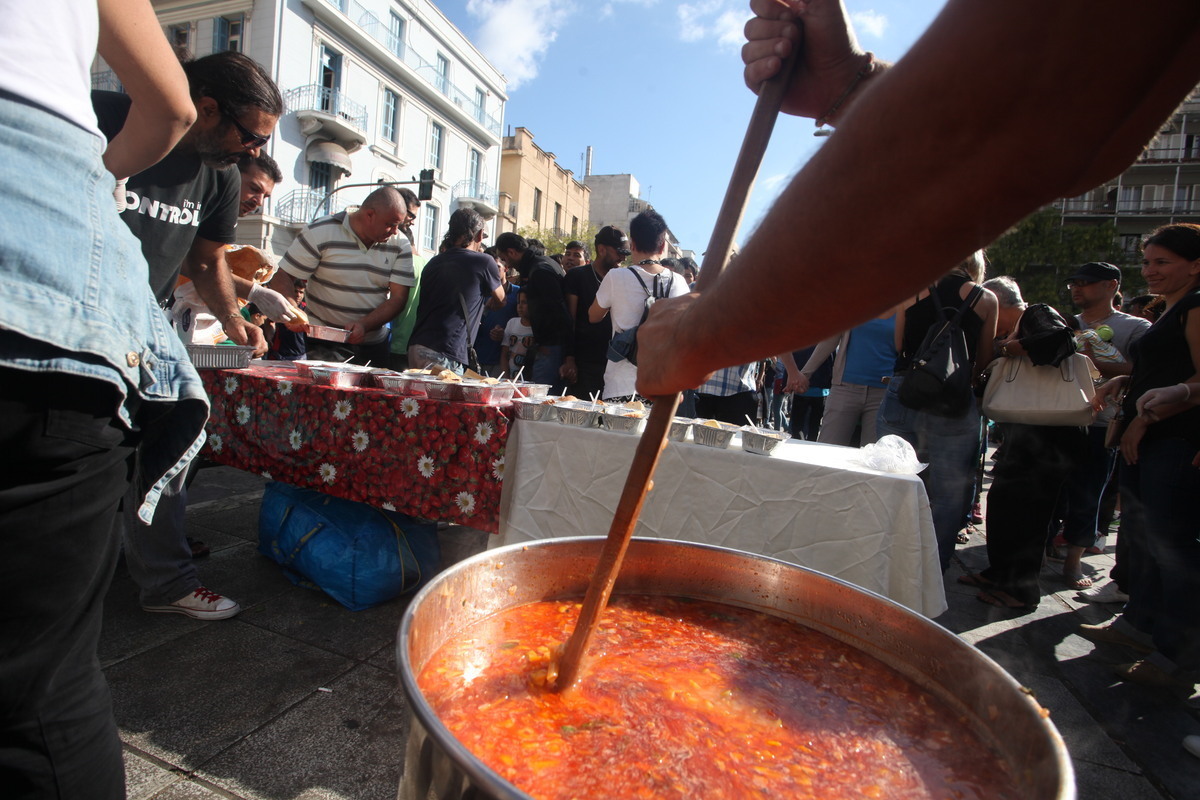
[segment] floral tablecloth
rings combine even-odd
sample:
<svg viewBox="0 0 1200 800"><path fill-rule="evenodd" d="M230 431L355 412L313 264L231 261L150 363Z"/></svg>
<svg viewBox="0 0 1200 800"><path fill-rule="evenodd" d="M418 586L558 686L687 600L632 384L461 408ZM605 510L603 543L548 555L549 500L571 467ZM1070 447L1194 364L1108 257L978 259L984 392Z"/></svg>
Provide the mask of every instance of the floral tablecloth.
<svg viewBox="0 0 1200 800"><path fill-rule="evenodd" d="M372 388L339 388L315 385L297 376L285 361L237 370L208 370L201 373L212 404L205 454L213 461L264 475L271 479L419 517L453 522L496 533L511 408L398 396Z"/></svg>

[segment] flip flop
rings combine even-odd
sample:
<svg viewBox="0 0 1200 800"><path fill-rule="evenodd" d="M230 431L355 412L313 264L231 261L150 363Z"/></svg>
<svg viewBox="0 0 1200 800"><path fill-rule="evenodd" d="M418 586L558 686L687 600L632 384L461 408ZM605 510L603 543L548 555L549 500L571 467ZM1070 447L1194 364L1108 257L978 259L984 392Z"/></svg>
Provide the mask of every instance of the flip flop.
<svg viewBox="0 0 1200 800"><path fill-rule="evenodd" d="M976 597L979 601L994 607L1016 612L1031 612L1037 607L1023 603L997 587L980 591Z"/></svg>
<svg viewBox="0 0 1200 800"><path fill-rule="evenodd" d="M1093 580L1085 575L1081 572L1078 573L1063 573L1062 578L1068 587L1077 590L1081 590L1093 587Z"/></svg>

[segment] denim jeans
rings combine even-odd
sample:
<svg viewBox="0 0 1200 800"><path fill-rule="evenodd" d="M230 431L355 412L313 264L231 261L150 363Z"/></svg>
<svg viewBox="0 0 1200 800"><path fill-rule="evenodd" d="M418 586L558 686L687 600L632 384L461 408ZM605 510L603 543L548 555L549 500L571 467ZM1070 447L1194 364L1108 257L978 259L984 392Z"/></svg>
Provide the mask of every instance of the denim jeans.
<svg viewBox="0 0 1200 800"><path fill-rule="evenodd" d="M564 356L564 348L560 345L552 346L539 346L529 374L523 376L524 380L539 384L546 384L551 386L551 392L558 393L564 388L565 384L559 372Z"/></svg>
<svg viewBox="0 0 1200 800"><path fill-rule="evenodd" d="M958 418L942 417L907 408L899 401L898 394L903 378L895 375L890 381L879 411L876 432L879 438L891 434L900 436L912 444L921 462L930 465L920 473L929 497L942 571L946 570L954 550L957 532L964 527L973 492L974 466L979 451L982 424L973 396L966 414Z"/></svg>
<svg viewBox="0 0 1200 800"><path fill-rule="evenodd" d="M1072 471L1065 486L1066 514L1064 520L1064 536L1069 544L1086 548L1095 545L1098 537L1098 522L1102 495L1112 473L1116 458L1116 451L1103 447L1106 431L1104 427L1089 427L1087 431L1089 450L1086 460Z"/></svg>
<svg viewBox="0 0 1200 800"><path fill-rule="evenodd" d="M1177 437L1142 440L1136 465L1122 464L1121 481L1122 524L1120 536L1129 540L1129 601L1124 610L1124 619L1141 631L1152 635L1156 649L1181 669L1200 672L1200 526L1197 522L1197 499L1200 495L1200 470L1190 464L1198 448Z"/></svg>

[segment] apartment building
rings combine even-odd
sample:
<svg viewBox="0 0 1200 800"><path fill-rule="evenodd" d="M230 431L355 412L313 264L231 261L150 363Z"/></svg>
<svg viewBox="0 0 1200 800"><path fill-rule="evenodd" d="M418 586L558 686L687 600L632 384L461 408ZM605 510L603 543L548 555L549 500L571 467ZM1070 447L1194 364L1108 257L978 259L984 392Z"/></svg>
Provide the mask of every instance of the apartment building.
<svg viewBox="0 0 1200 800"><path fill-rule="evenodd" d="M1158 135L1131 166L1119 176L1092 190L1076 197L1061 200L1054 204L1062 213L1064 224L1094 224L1110 221L1116 225L1122 248L1132 257L1137 255L1141 237L1160 225L1179 222L1200 223L1200 87L1196 88L1164 125Z"/></svg>
<svg viewBox="0 0 1200 800"><path fill-rule="evenodd" d="M507 81L433 3L421 0L151 0L168 39L199 57L220 50L240 50L261 63L278 83L287 109L265 151L279 163L285 177L261 212L239 220L238 242L260 246L281 255L302 226L317 216L357 204L380 182L416 181L423 168L435 171L433 198L424 204L415 232L417 256L434 255L451 212L469 204L490 220L498 214L501 137ZM105 64L98 60L92 76L95 88L119 88Z"/></svg>
<svg viewBox="0 0 1200 800"><path fill-rule="evenodd" d="M545 151L535 143L533 133L522 126L503 138L501 160L498 233L532 227L574 237L588 226L591 193L589 187L577 180L572 172L558 164L554 153Z"/></svg>
<svg viewBox="0 0 1200 800"><path fill-rule="evenodd" d="M596 175L588 173L584 178L584 182L592 191L591 222L596 226L614 225L627 232L630 220L642 211L653 208L652 204L641 198L641 187L637 179L630 174ZM684 253L676 236L668 229L665 257L678 258Z"/></svg>

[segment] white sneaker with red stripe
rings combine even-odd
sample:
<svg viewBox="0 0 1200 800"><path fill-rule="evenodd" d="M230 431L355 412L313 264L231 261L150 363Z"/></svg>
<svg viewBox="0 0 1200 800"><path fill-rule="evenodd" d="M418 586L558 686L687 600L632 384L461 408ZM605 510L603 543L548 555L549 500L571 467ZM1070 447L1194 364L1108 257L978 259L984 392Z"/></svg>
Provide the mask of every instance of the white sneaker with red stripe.
<svg viewBox="0 0 1200 800"><path fill-rule="evenodd" d="M195 619L212 621L226 619L234 616L242 610L236 601L213 592L202 586L197 588L194 592L170 604L153 606L143 606L143 611L161 613L180 613Z"/></svg>

